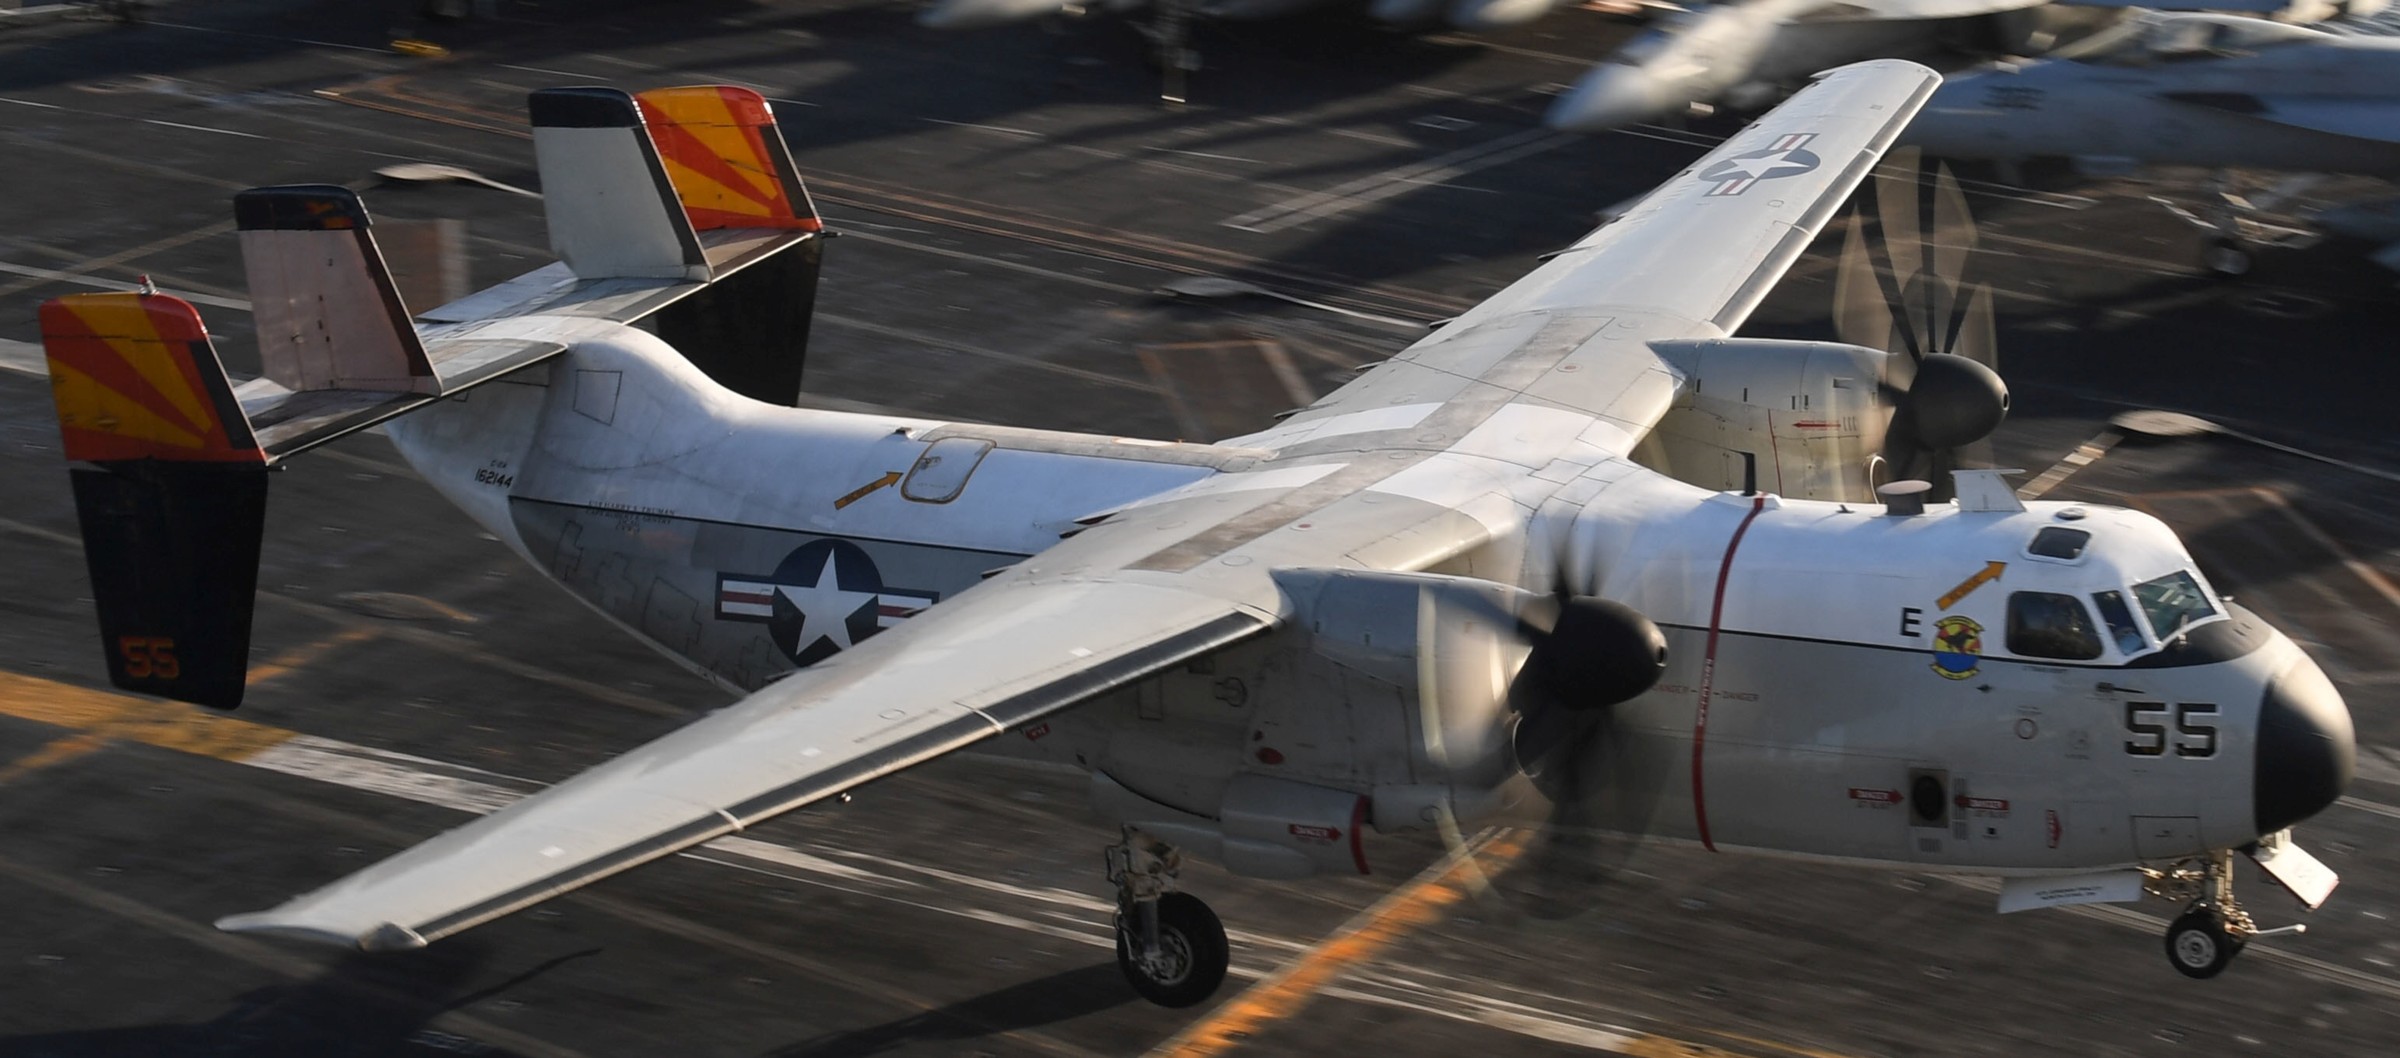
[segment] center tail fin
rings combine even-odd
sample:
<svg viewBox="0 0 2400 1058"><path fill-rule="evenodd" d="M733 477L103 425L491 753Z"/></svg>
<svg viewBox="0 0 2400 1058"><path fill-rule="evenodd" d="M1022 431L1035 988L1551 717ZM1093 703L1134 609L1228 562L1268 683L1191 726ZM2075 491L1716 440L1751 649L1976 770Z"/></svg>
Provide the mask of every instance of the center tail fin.
<svg viewBox="0 0 2400 1058"><path fill-rule="evenodd" d="M553 250L578 281L677 280L700 284L644 310L660 336L719 384L753 399L789 406L798 399L821 262L824 227L765 98L751 89L727 86L662 88L634 95L606 86L544 89L530 95L535 146Z"/></svg>

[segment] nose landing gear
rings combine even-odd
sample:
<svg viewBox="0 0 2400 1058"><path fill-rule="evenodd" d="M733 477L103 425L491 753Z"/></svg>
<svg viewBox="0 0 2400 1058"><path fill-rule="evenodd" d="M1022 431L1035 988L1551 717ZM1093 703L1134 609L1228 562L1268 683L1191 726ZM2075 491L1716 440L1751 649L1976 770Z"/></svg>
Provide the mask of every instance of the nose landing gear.
<svg viewBox="0 0 2400 1058"><path fill-rule="evenodd" d="M1153 1003L1172 1008L1190 1007L1209 998L1221 984L1229 967L1229 946L1220 920L1202 900L1172 888L1180 865L1180 851L1136 827L1126 826L1118 843L1103 850L1108 879L1117 886L1118 909L1114 919L1117 960L1122 973L1139 994Z"/></svg>
<svg viewBox="0 0 2400 1058"><path fill-rule="evenodd" d="M2165 949L2173 968L2190 978L2205 979L2217 976L2250 941L2257 937L2303 932L2306 926L2296 924L2262 931L2234 897L2231 850L2216 850L2198 859L2182 861L2164 870L2145 869L2145 891L2159 898L2186 902L2185 910L2167 927Z"/></svg>

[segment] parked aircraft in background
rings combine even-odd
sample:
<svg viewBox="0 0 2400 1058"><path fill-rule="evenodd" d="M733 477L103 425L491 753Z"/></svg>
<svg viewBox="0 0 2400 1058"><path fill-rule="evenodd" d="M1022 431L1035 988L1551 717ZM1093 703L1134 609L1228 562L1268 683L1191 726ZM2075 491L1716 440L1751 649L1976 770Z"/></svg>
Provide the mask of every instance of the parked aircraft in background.
<svg viewBox="0 0 2400 1058"><path fill-rule="evenodd" d="M2177 165L2400 177L2400 38L2346 34L2225 15L2152 15L2094 36L2041 61L2004 63L1957 77L1941 89L1905 136L1937 156L2008 161L2066 157L2085 167L2114 171L2141 165ZM2367 204L2319 215L2320 225L2388 243L2375 260L2400 269L2400 245L2388 205ZM2231 201L2199 218L2218 233L2209 264L2227 273L2246 270L2249 252L2240 233L2244 204Z"/></svg>
<svg viewBox="0 0 2400 1058"><path fill-rule="evenodd" d="M68 295L40 312L110 673L117 686L228 708L241 698L268 471L315 444L380 421L413 467L502 541L609 618L744 698L630 754L284 904L219 926L373 949L410 949L974 744L1085 769L1096 807L1125 827L1106 855L1124 975L1157 1003L1195 1004L1222 982L1229 952L1216 914L1174 884L1182 850L1264 878L1366 872L1379 834L1547 820L1737 852L2002 877L2002 910L2157 894L2181 903L2167 951L2184 974L2215 975L2260 928L2232 894L2237 849L2313 908L2336 883L2287 830L2339 798L2355 767L2352 722L2334 685L2293 641L2215 592L2168 527L2132 509L2020 500L1996 470L1958 472L1955 502L1923 503L1924 482L1877 483L1895 469L1937 468L2000 424L2007 391L1973 358L1948 244L1890 254L1891 271L1845 262L1845 333L1932 335L1885 348L1733 336L1934 92L1932 70L1891 60L1836 70L1508 288L1271 429L1212 445L794 409L821 229L764 100L743 88L551 89L532 96L533 142L557 264L414 317L400 304L357 196L338 185L255 189L235 198L267 377L233 386L191 304L150 293Z"/></svg>
<svg viewBox="0 0 2400 1058"><path fill-rule="evenodd" d="M2107 0L1734 0L1665 15L1581 78L1555 101L1544 118L1549 127L1572 131L1601 131L1678 115L1695 105L1725 106L1741 112L1765 107L1822 69L1867 58L2014 55L2046 51L2054 41L2094 31L2125 17L2131 4ZM2386 0L2360 0L2348 5L2309 2L2300 7L2283 0L2174 0L2145 6L2249 11L2308 21L2334 14L2380 10Z"/></svg>

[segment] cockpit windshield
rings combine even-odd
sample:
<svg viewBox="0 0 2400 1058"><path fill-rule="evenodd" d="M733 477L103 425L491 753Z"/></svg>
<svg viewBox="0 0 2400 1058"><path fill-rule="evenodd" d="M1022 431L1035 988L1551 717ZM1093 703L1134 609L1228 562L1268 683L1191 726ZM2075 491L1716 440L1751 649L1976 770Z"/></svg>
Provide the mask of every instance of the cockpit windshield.
<svg viewBox="0 0 2400 1058"><path fill-rule="evenodd" d="M2321 38L2326 35L2310 29L2257 19L2226 16L2190 16L2126 23L2055 51L2055 56L2089 64L2131 66L2192 61L2248 54L2268 48Z"/></svg>
<svg viewBox="0 0 2400 1058"><path fill-rule="evenodd" d="M2191 573L2180 571L2134 585L2133 593L2154 634L2161 641L2169 640L2194 623L2217 614L2217 608Z"/></svg>

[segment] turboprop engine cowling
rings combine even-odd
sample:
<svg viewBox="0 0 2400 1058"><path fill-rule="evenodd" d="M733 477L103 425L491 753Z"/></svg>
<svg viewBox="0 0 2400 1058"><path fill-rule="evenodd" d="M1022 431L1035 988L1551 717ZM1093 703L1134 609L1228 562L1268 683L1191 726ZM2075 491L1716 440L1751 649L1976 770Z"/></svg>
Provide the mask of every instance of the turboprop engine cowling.
<svg viewBox="0 0 2400 1058"><path fill-rule="evenodd" d="M1300 663L1324 670L1355 715L1365 710L1390 713L1390 722L1357 726L1352 752L1372 779L1372 823L1381 832L1437 827L1445 815L1465 821L1487 818L1508 805L1518 771L1511 741L1510 687L1529 650L1517 631L1515 614L1541 598L1510 586L1465 577L1333 570L1290 570L1277 575L1295 610L1290 632Z"/></svg>
<svg viewBox="0 0 2400 1058"><path fill-rule="evenodd" d="M1685 482L1711 489L1739 489L1746 485L1745 474L1755 472L1755 487L1792 498L1861 502L1873 502L1873 466L1895 407L1888 383L1891 354L1861 346L1827 342L1736 338L1654 342L1651 348L1687 379L1676 401L1638 449L1635 456L1647 466Z"/></svg>

